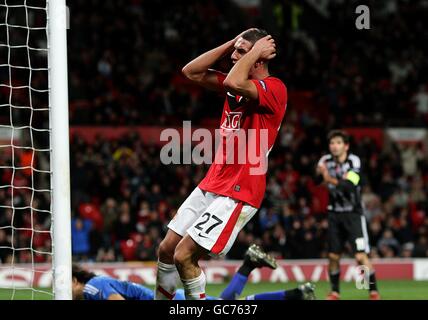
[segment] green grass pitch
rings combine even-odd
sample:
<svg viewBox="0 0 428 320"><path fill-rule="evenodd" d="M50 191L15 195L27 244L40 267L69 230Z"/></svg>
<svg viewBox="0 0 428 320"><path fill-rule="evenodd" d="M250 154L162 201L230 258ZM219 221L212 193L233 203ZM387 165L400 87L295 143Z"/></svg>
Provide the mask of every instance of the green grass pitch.
<svg viewBox="0 0 428 320"><path fill-rule="evenodd" d="M419 281L403 280L397 281L387 280L378 281L378 286L383 300L428 300L428 281ZM31 290L18 290L0 289L0 300L8 300L12 298L19 300L29 300L33 299L40 300L44 300L53 299L49 293L35 292ZM285 283L270 283L265 282L256 284L248 283L242 295L243 296L249 295L262 292L275 291L286 289L290 289L296 287L297 283L293 282ZM341 295L343 300L366 300L368 297L367 291L356 289L355 284L351 282L341 282ZM324 300L329 290L329 282L322 281L316 283L316 291L317 299ZM222 290L225 288L226 284L220 284L216 285L207 285L207 294L213 296L219 296ZM46 289L39 289L42 290L46 292Z"/></svg>

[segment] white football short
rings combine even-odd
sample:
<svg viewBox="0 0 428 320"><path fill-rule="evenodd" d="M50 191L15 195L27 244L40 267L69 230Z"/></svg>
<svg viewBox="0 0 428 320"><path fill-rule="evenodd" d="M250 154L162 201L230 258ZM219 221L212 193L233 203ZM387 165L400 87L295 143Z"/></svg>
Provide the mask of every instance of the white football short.
<svg viewBox="0 0 428 320"><path fill-rule="evenodd" d="M183 236L187 233L194 241L204 248L210 251L210 255L221 257L227 254L234 242L239 232L256 213L257 209L241 201L209 192L202 191L197 186L187 199L183 203L178 210L177 213L168 225L168 228L180 235Z"/></svg>

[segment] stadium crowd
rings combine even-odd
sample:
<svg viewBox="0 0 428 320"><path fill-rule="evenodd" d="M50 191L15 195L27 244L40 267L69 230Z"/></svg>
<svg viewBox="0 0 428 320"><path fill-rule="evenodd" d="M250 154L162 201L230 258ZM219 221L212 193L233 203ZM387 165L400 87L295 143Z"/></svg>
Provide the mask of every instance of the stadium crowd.
<svg viewBox="0 0 428 320"><path fill-rule="evenodd" d="M168 3L168 10L164 10L162 1L117 1L111 2L78 0L70 3L72 15L69 44L70 60L71 123L93 125L180 124L183 119L191 119L197 123L208 117L217 117L221 98L216 99L183 81L180 71L190 58L235 36L248 26L264 25L275 38L278 45L279 59L272 62L274 73L285 81L289 90L312 90L318 95L320 105L329 110L331 126L382 126L386 125L425 126L428 120L428 63L426 57L428 52L427 37L428 23L425 18L428 8L420 1L405 1L397 0L385 2L368 1L367 5L371 8L371 30L357 30L355 25L357 1L327 1L326 16L319 14L317 10L304 1L263 1L263 10L242 10L232 1L187 1L184 7L178 2ZM230 64L226 61L218 66L226 69Z"/></svg>
<svg viewBox="0 0 428 320"><path fill-rule="evenodd" d="M173 126L191 119L194 124L218 123L223 98L203 93L184 80L180 73L181 68L190 58L234 36L247 26L264 25L277 39L280 61L274 61L272 68L277 76L284 79L290 93L301 92L313 96L315 108L302 109L290 98L287 114L276 145L270 156L267 193L261 209L240 234L227 258L239 260L250 243L258 243L275 256L289 259L326 257L326 189L314 184L314 168L320 156L327 151L326 134L332 128L350 127L423 126L428 125L428 76L427 7L416 1L388 1L388 5L367 1L372 13L372 30L355 29L355 1L328 1L323 15L305 1L262 1L264 10L244 10L232 1L188 1L185 7L172 1L165 11L163 1L124 1L77 0L69 3L72 16L69 37L70 125L113 126L146 125ZM178 207L204 175L206 167L187 165L166 166L160 163L158 147L145 145L136 133L114 140L100 138L91 145L78 135L71 140L72 229L73 255L76 260L110 261L125 260L155 260L158 243L166 231L166 224L174 215ZM406 147L391 143L380 146L368 137L352 142L352 150L361 157L364 170L363 200L365 204L373 257L428 257L428 151L423 144ZM0 190L0 261L40 262L50 259L50 217L44 210L49 210L49 195L33 195L29 190L12 191L9 187ZM11 170L1 168L11 163L10 154L0 152L0 177L2 186L11 184ZM12 184L32 185L31 173L18 170ZM27 154L18 154L14 162L24 161ZM217 67L227 69L229 62L225 60ZM38 162L46 165L47 159L37 157ZM13 254L13 248L26 248Z"/></svg>
<svg viewBox="0 0 428 320"><path fill-rule="evenodd" d="M120 259L131 260L152 260L156 258L156 249L161 237L166 231L166 224L173 216L179 206L202 177L206 168L194 165L163 165L159 157L159 147L144 145L137 134L128 134L117 140L98 139L94 144L88 144L76 134L71 144L72 198L73 217L72 224L73 254L77 260L115 261ZM302 126L302 133L296 135L293 124L286 125L280 132L279 143L270 156L267 194L262 207L255 217L240 234L227 258L239 260L250 243L257 243L276 256L289 259L326 257L326 190L314 183L314 167L319 157L326 150L325 128L318 120L313 118L310 125L298 124ZM427 212L428 160L427 151L421 144L402 148L392 142L381 148L371 139L367 138L359 141L354 141L352 151L360 155L365 166L363 196L369 228L373 257L428 257L428 217ZM49 240L48 234L41 234L31 240L37 251L43 251ZM16 247L25 248L31 237L31 231L16 237ZM49 226L49 215L37 215L36 226ZM15 227L30 227L28 219L18 220L15 213ZM6 215L2 215L1 226L9 225L12 214L11 208ZM28 261L31 257L24 251L18 256L21 261ZM0 241L6 242L6 231L0 229ZM0 192L1 202L8 200L5 192ZM25 202L15 195L15 203ZM22 199L31 195L23 194Z"/></svg>
<svg viewBox="0 0 428 320"><path fill-rule="evenodd" d="M76 215L73 232L81 236L74 238L77 246L85 243L84 250L75 254L98 259L116 259L118 253L128 259L152 260L156 258L155 250L159 240L166 231L166 224L173 216L179 206L202 178L206 168L190 165L162 165L159 156L159 148L145 146L135 134L112 142L100 140L90 146L77 136L72 146L74 176L72 183L73 205ZM325 128L313 118L313 124L302 127L303 134L295 135L291 124L281 130L280 144L270 156L267 194L261 209L240 235L227 258L240 259L250 243L257 243L278 257L287 258L309 258L326 257L326 212L327 194L324 188L314 183L314 167L326 148ZM353 151L360 155L365 166L363 196L369 227L373 257L428 257L428 222L426 193L428 185L428 172L427 151L421 145L402 148L392 142L389 147L380 148L370 139L354 142ZM83 225L90 221L95 224L92 229ZM409 164L408 152L413 154ZM85 233L87 238L79 238Z"/></svg>

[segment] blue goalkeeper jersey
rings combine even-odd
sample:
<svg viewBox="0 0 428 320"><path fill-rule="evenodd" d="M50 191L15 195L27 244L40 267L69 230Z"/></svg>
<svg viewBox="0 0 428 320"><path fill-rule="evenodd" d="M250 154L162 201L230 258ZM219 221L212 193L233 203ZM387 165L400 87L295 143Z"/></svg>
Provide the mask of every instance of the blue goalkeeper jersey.
<svg viewBox="0 0 428 320"><path fill-rule="evenodd" d="M110 295L115 294L120 294L124 299L129 300L154 300L154 294L152 290L141 285L132 282L126 281L121 281L110 277L104 276L96 276L89 280L84 287L83 293L85 300L107 300Z"/></svg>
<svg viewBox="0 0 428 320"><path fill-rule="evenodd" d="M110 277L100 276L96 276L87 282L83 290L83 296L85 300L106 300L113 294L119 294L126 300L154 300L154 291L139 284L128 281L121 281ZM178 289L176 294L173 300L186 300L183 289ZM207 300L217 300L218 298L207 296Z"/></svg>
<svg viewBox="0 0 428 320"><path fill-rule="evenodd" d="M154 291L141 285L127 281L122 281L106 276L96 276L89 280L84 287L83 293L85 300L107 300L111 294L120 294L125 300L154 300ZM174 300L185 300L184 289L178 289L174 298ZM207 296L207 300L217 300L218 298Z"/></svg>

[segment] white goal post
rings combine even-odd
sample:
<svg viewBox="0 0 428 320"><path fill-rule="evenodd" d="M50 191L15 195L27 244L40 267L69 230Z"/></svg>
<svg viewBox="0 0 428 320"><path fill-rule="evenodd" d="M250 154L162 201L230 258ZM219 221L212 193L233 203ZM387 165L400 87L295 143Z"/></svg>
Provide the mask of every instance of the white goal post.
<svg viewBox="0 0 428 320"><path fill-rule="evenodd" d="M71 272L71 236L70 217L71 213L70 202L70 179L69 156L68 89L67 54L67 9L65 0L47 0L48 6L47 14L48 22L48 50L49 72L49 88L51 140L52 203L53 225L53 282L54 296L56 300L68 300L72 299L71 286L72 281Z"/></svg>
<svg viewBox="0 0 428 320"><path fill-rule="evenodd" d="M65 0L0 0L0 299L36 299L44 295L43 299L72 300L71 253L71 232L70 223L71 215L70 192L69 141L68 106L67 33L67 23L68 13ZM46 283L52 283L52 290L43 288Z"/></svg>

